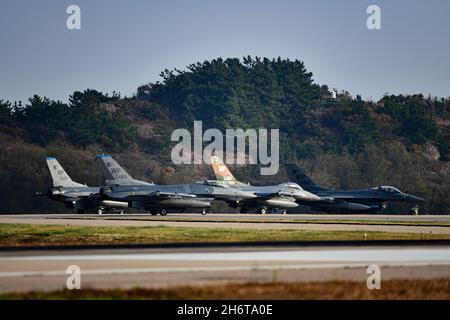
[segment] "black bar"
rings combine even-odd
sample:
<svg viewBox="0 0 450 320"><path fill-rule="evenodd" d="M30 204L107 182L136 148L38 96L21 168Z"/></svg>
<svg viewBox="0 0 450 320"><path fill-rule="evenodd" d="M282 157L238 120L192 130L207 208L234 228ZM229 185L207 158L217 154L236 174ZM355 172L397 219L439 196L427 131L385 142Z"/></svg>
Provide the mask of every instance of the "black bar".
<svg viewBox="0 0 450 320"><path fill-rule="evenodd" d="M321 300L313 301L292 301L244 300L240 301L234 300L215 301L207 300L170 300L156 301L152 300L138 301L92 301L88 300L54 301L0 301L1 312L5 317L9 314L19 319L29 314L50 319L80 318L80 319L97 317L101 319L119 318L125 320L138 317L142 319L247 319L312 319L325 317L352 319L383 319L397 315L401 319L407 319L411 317L422 317L428 319L434 316L445 315L449 309L450 305L449 301L355 301L325 301Z"/></svg>

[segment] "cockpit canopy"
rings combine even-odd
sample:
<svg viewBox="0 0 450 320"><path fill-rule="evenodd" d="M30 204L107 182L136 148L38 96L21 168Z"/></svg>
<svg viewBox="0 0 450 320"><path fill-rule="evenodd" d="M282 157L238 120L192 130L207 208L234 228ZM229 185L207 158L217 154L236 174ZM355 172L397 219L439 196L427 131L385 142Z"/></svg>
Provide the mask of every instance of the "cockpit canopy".
<svg viewBox="0 0 450 320"><path fill-rule="evenodd" d="M373 189L378 189L380 191L392 193L400 193L402 192L398 189L394 187L390 186L380 186Z"/></svg>
<svg viewBox="0 0 450 320"><path fill-rule="evenodd" d="M297 184L292 182L286 182L288 183L283 183L280 185L294 189L300 190L304 190Z"/></svg>

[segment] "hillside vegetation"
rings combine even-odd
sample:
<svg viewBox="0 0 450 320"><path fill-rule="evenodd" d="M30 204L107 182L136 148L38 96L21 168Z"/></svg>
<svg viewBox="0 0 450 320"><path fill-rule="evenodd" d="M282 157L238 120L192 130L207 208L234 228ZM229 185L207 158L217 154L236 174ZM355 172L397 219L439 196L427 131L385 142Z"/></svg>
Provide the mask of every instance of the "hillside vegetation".
<svg viewBox="0 0 450 320"><path fill-rule="evenodd" d="M121 97L119 93L105 94L92 89L72 93L68 104L35 95L25 103L0 100L0 201L4 212L59 212L67 210L62 206L35 196L34 191L43 191L50 185L50 178L44 160L45 156L56 156L74 180L93 185L101 184L102 176L94 157L96 153L104 152L113 154L129 172L137 178L166 183L196 181L213 175L208 165L176 166L170 162L170 152L175 143L170 141L171 132L178 127L192 129L194 120L203 120L203 129L250 128L280 128L281 163L294 161L303 166L318 183L334 187L349 188L374 186L382 184L395 186L406 192L421 195L427 199L420 212L440 214L450 212L450 130L449 126L450 98L426 97L422 95L386 95L378 101L364 101L358 96L353 97L346 91L340 91L333 101L329 87L314 82L313 74L306 69L302 61L246 57L242 59L216 59L190 65L184 70L166 70L161 73L161 82L140 85L134 97ZM287 178L281 165L279 175L261 177L257 166L231 166L239 179L257 184L283 181ZM396 205L386 209L398 212L407 212L408 206Z"/></svg>

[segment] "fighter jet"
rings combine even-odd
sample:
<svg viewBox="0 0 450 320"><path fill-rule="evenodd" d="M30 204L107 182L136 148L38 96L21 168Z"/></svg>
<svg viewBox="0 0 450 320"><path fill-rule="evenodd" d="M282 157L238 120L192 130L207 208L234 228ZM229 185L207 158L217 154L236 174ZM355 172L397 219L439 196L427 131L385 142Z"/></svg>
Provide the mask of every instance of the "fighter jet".
<svg viewBox="0 0 450 320"><path fill-rule="evenodd" d="M255 210L262 214L275 211L280 208L285 215L287 209L298 207L300 203L305 201L309 202L313 202L321 200L318 196L304 190L296 183L289 182L276 185L264 186L252 186L238 181L223 162L221 158L217 156L211 156L211 163L217 180L208 180L205 182L211 185L232 187L243 191L252 193L257 197L239 202L233 207L241 207L240 213L245 213L249 211Z"/></svg>
<svg viewBox="0 0 450 320"><path fill-rule="evenodd" d="M128 202L107 201L109 200L102 201L99 197L100 187L90 187L73 181L56 159L57 158L49 157L46 160L53 182L53 187L48 190L46 194L49 199L62 202L69 208L76 209L78 213L83 213L89 210L94 210L99 214L103 214L103 210L120 209L121 211L128 206Z"/></svg>
<svg viewBox="0 0 450 320"><path fill-rule="evenodd" d="M200 210L202 215L206 214L207 208L211 207L211 202L216 199L225 201L229 203L238 203L243 200L254 198L256 197L251 193L232 188L225 188L213 186L201 183L166 185L160 185L151 183L147 183L131 178L121 166L109 155L99 155L98 157L101 161L103 169L107 177L108 184L103 187L100 191L102 201L112 201L127 202L131 208L142 209L149 211L153 215L166 215L169 210L185 211L188 210Z"/></svg>
<svg viewBox="0 0 450 320"><path fill-rule="evenodd" d="M318 185L306 175L304 171L294 164L287 164L286 169L290 180L299 184L302 188L315 194L321 198L321 201L308 203L312 210L321 212L340 213L350 212L355 213L377 213L386 207L388 201L405 202L410 202L415 203L424 202L425 200L419 197L401 192L399 189L391 186L379 186L367 189L345 190L335 190Z"/></svg>

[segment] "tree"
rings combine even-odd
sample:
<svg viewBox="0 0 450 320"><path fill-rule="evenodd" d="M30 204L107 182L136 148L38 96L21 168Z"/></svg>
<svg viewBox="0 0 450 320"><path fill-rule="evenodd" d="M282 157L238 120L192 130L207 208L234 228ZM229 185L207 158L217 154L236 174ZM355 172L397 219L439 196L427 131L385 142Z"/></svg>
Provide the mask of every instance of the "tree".
<svg viewBox="0 0 450 320"><path fill-rule="evenodd" d="M11 104L9 101L5 101L0 99L0 124L8 124L11 122L12 118L12 112L11 114L12 109Z"/></svg>

